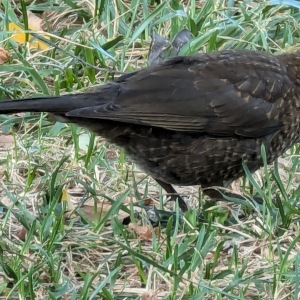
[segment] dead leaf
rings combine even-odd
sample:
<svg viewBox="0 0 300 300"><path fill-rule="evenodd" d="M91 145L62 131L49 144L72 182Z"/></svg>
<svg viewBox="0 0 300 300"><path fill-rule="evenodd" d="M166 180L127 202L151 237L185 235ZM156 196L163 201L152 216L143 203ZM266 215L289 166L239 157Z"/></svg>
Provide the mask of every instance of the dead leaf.
<svg viewBox="0 0 300 300"><path fill-rule="evenodd" d="M154 206L154 202L152 198L147 198L143 200L144 205L147 206Z"/></svg>
<svg viewBox="0 0 300 300"><path fill-rule="evenodd" d="M106 215L110 209L111 209L112 205L111 203L107 201L103 201L99 200L97 203L97 207L96 210L94 204L90 204L82 205L80 208L88 218L88 219L92 221L92 222L99 219L102 216ZM119 209L117 217L122 223L125 218L129 217L129 214Z"/></svg>
<svg viewBox="0 0 300 300"><path fill-rule="evenodd" d="M167 39L160 35L154 32L152 34L152 38L148 56L148 61L150 65L154 65L160 63L168 58L177 56L184 45L188 43L192 38L192 34L188 29L184 29L177 33L172 42L168 41Z"/></svg>
<svg viewBox="0 0 300 300"><path fill-rule="evenodd" d="M88 219L93 222L97 220L108 213L112 206L112 203L102 197L93 198L85 201L84 205L80 205L82 199L87 192L85 188L80 184L76 184L62 189L62 193L61 200L67 202L68 217L72 217L73 213L77 210L77 208L81 210ZM129 214L120 209L116 217L120 220L121 224L127 218L129 218ZM135 211L140 211L142 208L135 208Z"/></svg>
<svg viewBox="0 0 300 300"><path fill-rule="evenodd" d="M11 55L8 51L3 48L0 47L0 64L3 64L8 61L11 56Z"/></svg>
<svg viewBox="0 0 300 300"><path fill-rule="evenodd" d="M130 223L128 227L128 228L136 233L140 239L150 241L148 240L152 240L152 231L150 226L143 226L132 223ZM153 229L156 236L158 236L159 232L159 227L157 227Z"/></svg>
<svg viewBox="0 0 300 300"><path fill-rule="evenodd" d="M0 149L7 149L11 148L14 144L14 137L11 135L6 135L0 134Z"/></svg>
<svg viewBox="0 0 300 300"><path fill-rule="evenodd" d="M108 212L111 207L111 204L109 203L97 203L97 209L95 209L94 205L84 205L79 208L84 212L84 214L92 221L96 221L94 220L99 219L99 217L104 215Z"/></svg>
<svg viewBox="0 0 300 300"><path fill-rule="evenodd" d="M28 25L30 29L37 31L43 31L42 25L43 21L43 20L32 12L30 11L27 12L28 20Z"/></svg>
<svg viewBox="0 0 300 300"><path fill-rule="evenodd" d="M146 291L148 292L144 292L141 296L141 300L157 300L157 296L155 292L153 291Z"/></svg>
<svg viewBox="0 0 300 300"><path fill-rule="evenodd" d="M21 227L23 228L21 229L17 232L16 231L15 236L19 238L21 241L25 241L27 232L28 232L26 228L25 227Z"/></svg>

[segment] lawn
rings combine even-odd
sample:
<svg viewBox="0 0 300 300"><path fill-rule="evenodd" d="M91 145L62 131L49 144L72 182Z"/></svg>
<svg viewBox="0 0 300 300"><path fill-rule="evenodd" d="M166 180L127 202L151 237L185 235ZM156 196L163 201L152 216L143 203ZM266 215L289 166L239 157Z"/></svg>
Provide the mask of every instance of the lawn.
<svg viewBox="0 0 300 300"><path fill-rule="evenodd" d="M245 166L245 176L231 187L248 195L258 194L265 200L261 206L248 201L213 202L202 195L200 187L177 187L191 209L183 215L174 202L166 203L166 195L156 183L128 159L122 150L77 126L58 122L46 114L23 113L9 116L0 115L0 299L257 299L299 299L300 267L299 199L300 195L299 145L295 145L272 165L266 165L254 174L250 174ZM174 47L180 55L189 55L199 52L211 52L223 49L249 49L277 54L297 51L300 38L300 6L298 1L268 1L124 0L84 0L15 1L1 0L0 8L0 99L13 99L81 92L105 83L121 74L145 67L153 63L153 58L163 60L172 54ZM157 208L159 216L166 221L158 226L149 222L153 205ZM184 42L176 48L174 44L179 32ZM158 40L162 40L165 47L154 47Z"/></svg>

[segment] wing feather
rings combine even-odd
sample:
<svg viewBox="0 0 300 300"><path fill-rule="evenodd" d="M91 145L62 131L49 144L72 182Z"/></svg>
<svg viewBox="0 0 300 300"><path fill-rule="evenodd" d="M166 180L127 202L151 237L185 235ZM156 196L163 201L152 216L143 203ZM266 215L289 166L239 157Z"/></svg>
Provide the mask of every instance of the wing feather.
<svg viewBox="0 0 300 300"><path fill-rule="evenodd" d="M125 78L118 79L119 87L118 97L110 102L97 106L81 108L70 111L67 116L110 120L129 123L163 128L169 130L228 137L236 135L251 138L256 138L276 132L283 126L280 116L280 111L276 104L282 100L279 95L284 95L292 84L284 72L285 68L276 57L266 54L251 52L239 52L234 56L231 51L227 56L226 51L211 55L200 55L188 58L180 57L175 58L163 64L143 70Z"/></svg>

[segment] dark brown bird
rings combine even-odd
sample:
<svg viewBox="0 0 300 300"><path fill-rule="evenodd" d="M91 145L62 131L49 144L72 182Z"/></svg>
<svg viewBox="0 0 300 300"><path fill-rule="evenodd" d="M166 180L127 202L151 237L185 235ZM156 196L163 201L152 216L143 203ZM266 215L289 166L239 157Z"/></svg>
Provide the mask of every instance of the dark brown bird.
<svg viewBox="0 0 300 300"><path fill-rule="evenodd" d="M268 163L270 163L300 139L299 123L300 117L300 53L275 56L259 52L229 50L210 54L200 54L189 57L175 57L161 64L125 75L92 92L63 96L0 102L0 115L27 111L34 112L48 112L63 118L67 122L71 122L87 128L104 137L111 142L125 149L126 153L143 169L154 178L169 193L177 193L171 185L200 185L204 188L215 186L224 186L243 175L242 161L253 172L262 165L261 144L265 145ZM221 194L213 189L204 189L209 196L220 198ZM182 210L188 209L185 203L179 196L179 204Z"/></svg>

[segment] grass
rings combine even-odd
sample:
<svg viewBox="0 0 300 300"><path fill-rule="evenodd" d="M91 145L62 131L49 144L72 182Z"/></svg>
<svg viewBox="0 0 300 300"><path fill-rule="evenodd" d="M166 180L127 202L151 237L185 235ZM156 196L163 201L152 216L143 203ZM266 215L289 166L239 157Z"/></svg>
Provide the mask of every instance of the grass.
<svg viewBox="0 0 300 300"><path fill-rule="evenodd" d="M243 205L222 202L212 205L193 187L179 189L193 208L182 217L178 214L157 231L150 225L143 210L137 215L131 201L140 203L149 198L161 209L164 196L153 180L141 172L127 159L122 151L78 127L53 121L43 114L24 114L17 116L0 116L1 128L0 142L9 140L0 149L1 202L0 221L0 299L299 299L299 247L299 144L295 146L270 167L266 166L252 176L245 166L246 176L237 183L249 196L257 191L266 201L260 208L246 201ZM16 2L4 0L0 3L0 23L4 30L12 22L25 28L30 39L30 19L26 18L26 11L33 11L42 18L45 34L38 32L57 46L41 50L31 49L33 43L19 44L11 37L12 32L5 30L0 32L0 46L10 52L12 58L0 67L0 98L19 98L75 92L104 83L116 75L111 71L128 72L146 66L152 31L172 40L181 29L189 29L193 35L192 40L180 49L180 54L187 55L198 52L209 52L221 49L248 49L278 53L295 50L300 36L300 15L297 1L286 1L287 7L265 1L153 1L121 1L81 1L73 0ZM122 220L130 214L134 225L123 225ZM201 209L206 222L200 222L197 208ZM271 201L275 197L277 201L276 207Z"/></svg>

